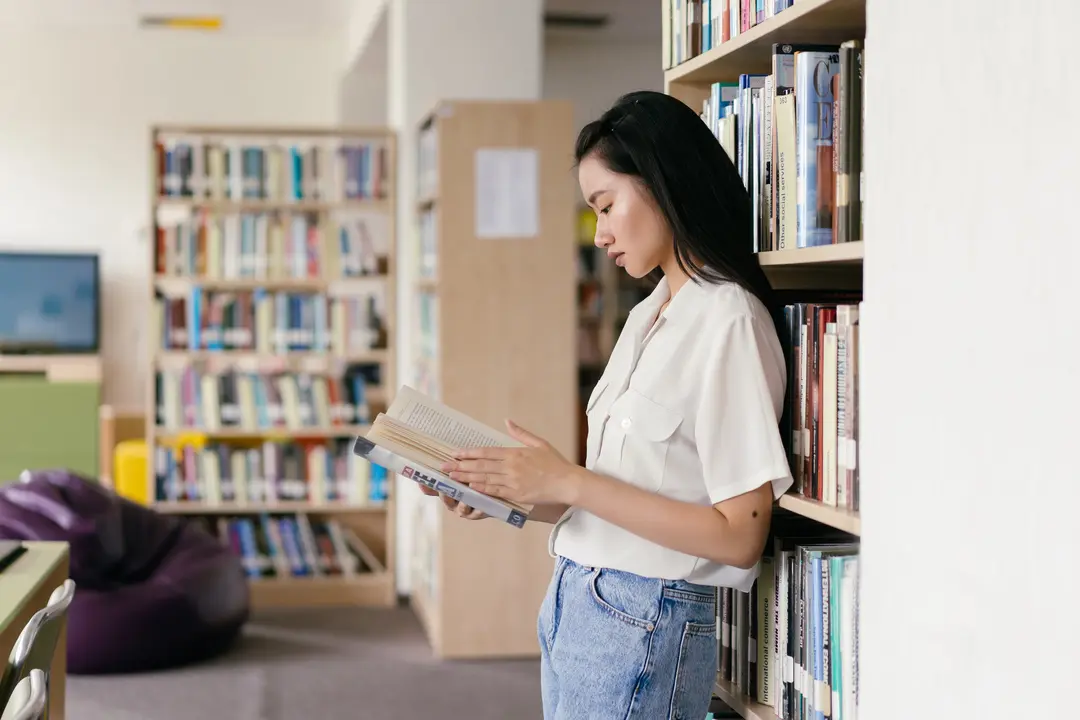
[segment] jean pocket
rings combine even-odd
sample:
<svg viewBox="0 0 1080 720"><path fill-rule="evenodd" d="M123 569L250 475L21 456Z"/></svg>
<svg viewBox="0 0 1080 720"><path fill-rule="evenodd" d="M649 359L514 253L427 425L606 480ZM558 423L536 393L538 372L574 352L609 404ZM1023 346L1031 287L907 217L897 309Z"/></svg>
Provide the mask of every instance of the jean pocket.
<svg viewBox="0 0 1080 720"><path fill-rule="evenodd" d="M653 630L660 615L662 599L662 584L659 580L647 578L620 571L599 568L593 571L589 581L591 593L596 603L605 611L614 617L632 626L648 631Z"/></svg>
<svg viewBox="0 0 1080 720"><path fill-rule="evenodd" d="M716 675L717 648L716 621L708 623L685 622L681 638L674 687L669 710L669 717L675 720L697 720L707 715Z"/></svg>

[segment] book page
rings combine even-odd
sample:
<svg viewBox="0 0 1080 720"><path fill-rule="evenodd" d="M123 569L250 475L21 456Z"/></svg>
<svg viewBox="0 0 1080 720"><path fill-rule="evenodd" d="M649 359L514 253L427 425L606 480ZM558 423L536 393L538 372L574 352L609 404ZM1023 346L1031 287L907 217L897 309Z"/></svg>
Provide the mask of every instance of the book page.
<svg viewBox="0 0 1080 720"><path fill-rule="evenodd" d="M497 446L512 447L523 445L514 439L446 406L408 386L401 386L386 414L391 418L452 448L485 447Z"/></svg>

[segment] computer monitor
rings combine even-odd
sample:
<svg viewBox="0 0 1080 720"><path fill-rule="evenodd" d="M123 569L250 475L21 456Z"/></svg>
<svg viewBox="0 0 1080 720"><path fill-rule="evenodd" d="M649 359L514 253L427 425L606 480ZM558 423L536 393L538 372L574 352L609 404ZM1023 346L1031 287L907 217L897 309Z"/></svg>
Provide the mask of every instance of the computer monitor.
<svg viewBox="0 0 1080 720"><path fill-rule="evenodd" d="M0 251L0 354L96 354L100 346L100 285L98 256L93 254L9 252Z"/></svg>

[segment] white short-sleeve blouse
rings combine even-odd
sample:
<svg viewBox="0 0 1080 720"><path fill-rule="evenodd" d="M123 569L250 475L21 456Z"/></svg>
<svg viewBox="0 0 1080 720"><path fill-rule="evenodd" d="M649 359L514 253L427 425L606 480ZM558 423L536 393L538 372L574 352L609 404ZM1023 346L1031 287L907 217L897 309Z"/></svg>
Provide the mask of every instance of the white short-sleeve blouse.
<svg viewBox="0 0 1080 720"><path fill-rule="evenodd" d="M656 493L690 503L713 505L770 483L775 498L786 492L793 482L779 427L786 385L785 357L771 317L763 304L750 293L732 283L716 284L690 280L682 287L657 319L657 312L670 296L664 279L649 296L632 310L604 371L587 404L588 430L586 468ZM613 568L646 576L749 590L759 570L727 566L662 547L580 509L571 508L550 532L549 551L586 566Z"/></svg>

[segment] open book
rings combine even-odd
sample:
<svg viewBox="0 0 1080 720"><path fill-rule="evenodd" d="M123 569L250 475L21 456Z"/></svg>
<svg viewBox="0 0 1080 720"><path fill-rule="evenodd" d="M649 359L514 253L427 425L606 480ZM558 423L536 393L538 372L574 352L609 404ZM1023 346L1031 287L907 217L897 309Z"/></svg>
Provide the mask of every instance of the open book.
<svg viewBox="0 0 1080 720"><path fill-rule="evenodd" d="M521 447L521 443L407 386L402 386L388 410L378 415L366 435L357 439L353 449L356 454L485 513L517 527L522 527L532 508L480 493L465 484L451 479L439 470L443 463L452 459L455 450L471 447Z"/></svg>

